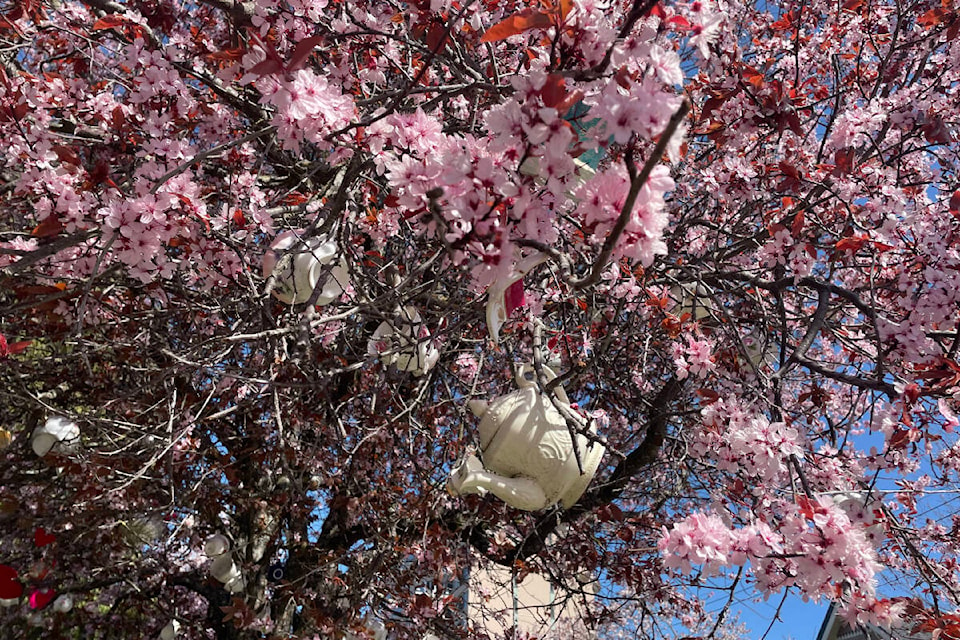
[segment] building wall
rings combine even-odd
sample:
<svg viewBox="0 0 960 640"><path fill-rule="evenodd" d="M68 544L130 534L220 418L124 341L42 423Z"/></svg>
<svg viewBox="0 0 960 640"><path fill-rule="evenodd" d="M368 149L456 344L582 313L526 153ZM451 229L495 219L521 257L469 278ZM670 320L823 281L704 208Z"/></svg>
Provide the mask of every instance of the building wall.
<svg viewBox="0 0 960 640"><path fill-rule="evenodd" d="M475 628L484 628L491 637L503 638L506 630L515 626L520 633L516 637L521 638L528 634L544 640L551 632L570 638L570 624L582 619L582 597L564 597L555 590L548 581L538 574L529 574L520 581L513 580L510 570L495 566L471 571L467 608L469 623ZM576 637L589 637L585 633Z"/></svg>

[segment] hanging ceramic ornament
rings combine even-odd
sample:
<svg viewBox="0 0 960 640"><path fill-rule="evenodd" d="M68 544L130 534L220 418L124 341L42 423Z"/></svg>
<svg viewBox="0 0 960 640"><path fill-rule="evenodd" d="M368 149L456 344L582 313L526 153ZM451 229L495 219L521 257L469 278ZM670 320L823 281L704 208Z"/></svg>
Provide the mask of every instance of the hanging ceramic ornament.
<svg viewBox="0 0 960 640"><path fill-rule="evenodd" d="M241 592L246 586L241 572L234 561L230 549L230 540L222 534L214 534L205 541L204 548L204 553L213 559L210 568L210 573L215 579L224 584L225 588L232 593Z"/></svg>
<svg viewBox="0 0 960 640"><path fill-rule="evenodd" d="M171 620L161 631L159 635L160 640L174 640L179 635L180 625L179 621L175 620Z"/></svg>
<svg viewBox="0 0 960 640"><path fill-rule="evenodd" d="M540 252L535 252L520 260L507 276L494 281L488 288L488 299L486 307L486 318L488 331L494 343L499 344L500 329L515 309L524 305L525 299L522 281L525 275L547 259L547 255Z"/></svg>
<svg viewBox="0 0 960 640"><path fill-rule="evenodd" d="M671 288L670 296L676 304L670 311L679 318L696 322L705 321L711 319L714 308L712 301L712 291L704 285L699 283L685 283Z"/></svg>
<svg viewBox="0 0 960 640"><path fill-rule="evenodd" d="M73 598L68 594L62 594L53 601L52 608L55 612L64 613L69 612L73 607Z"/></svg>
<svg viewBox="0 0 960 640"><path fill-rule="evenodd" d="M224 553L214 558L211 564L210 572L213 577L220 582L226 584L240 578L240 571L233 560L232 555L228 553Z"/></svg>
<svg viewBox="0 0 960 640"><path fill-rule="evenodd" d="M395 318L381 323L377 328L368 343L368 354L379 355L384 364L393 366L402 371L410 372L416 376L423 376L439 361L440 353L433 344L430 333L416 308L411 305L406 305L399 310Z"/></svg>
<svg viewBox="0 0 960 640"><path fill-rule="evenodd" d="M317 286L321 286L315 301L315 305L327 305L340 297L349 281L349 272L344 257L338 257L338 247L336 241L328 237L302 238L302 231L286 231L277 236L264 256L262 265L264 278L275 277L272 295L286 304L302 304L309 300ZM286 264L284 268L277 269L278 264Z"/></svg>
<svg viewBox="0 0 960 640"><path fill-rule="evenodd" d="M285 566L281 563L277 563L269 567L267 577L269 582L279 582L283 580L285 576Z"/></svg>
<svg viewBox="0 0 960 640"><path fill-rule="evenodd" d="M32 447L37 456L43 457L53 449L58 453L71 453L75 452L79 443L80 429L76 423L61 416L51 416L43 425L36 428L32 437Z"/></svg>
<svg viewBox="0 0 960 640"><path fill-rule="evenodd" d="M230 541L222 534L214 534L205 541L204 548L204 552L208 557L215 558L224 554L230 549Z"/></svg>
<svg viewBox="0 0 960 640"><path fill-rule="evenodd" d="M224 587L228 592L233 593L238 593L242 592L245 588L245 581L242 575L238 575L238 576L230 580L225 583Z"/></svg>
<svg viewBox="0 0 960 640"><path fill-rule="evenodd" d="M154 544L161 536L164 530L163 520L155 516L150 517L144 517L122 522L120 524L123 541L129 546L137 548Z"/></svg>
<svg viewBox="0 0 960 640"><path fill-rule="evenodd" d="M876 547L883 542L885 534L883 504L881 500L862 491L848 491L832 495L833 501L848 517L853 525L861 527L868 540Z"/></svg>
<svg viewBox="0 0 960 640"><path fill-rule="evenodd" d="M472 412L480 418L479 433L482 460L470 454L454 469L448 482L448 488L453 495L489 492L516 508L530 511L544 509L560 502L566 509L576 503L596 473L604 453L604 447L579 434L572 440L565 418L538 386L532 366L521 366L516 377L518 390L495 399L488 403L477 400L470 401L469 406ZM555 391L557 402L573 413L568 398L560 386ZM544 372L548 380L555 379L555 374L544 366ZM578 466L574 446L579 453L582 469Z"/></svg>

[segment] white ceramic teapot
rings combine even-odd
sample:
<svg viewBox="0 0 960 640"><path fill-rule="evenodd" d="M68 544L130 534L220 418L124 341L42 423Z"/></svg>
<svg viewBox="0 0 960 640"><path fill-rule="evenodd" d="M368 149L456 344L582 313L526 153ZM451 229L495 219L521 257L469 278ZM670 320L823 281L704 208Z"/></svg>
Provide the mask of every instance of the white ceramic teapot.
<svg viewBox="0 0 960 640"><path fill-rule="evenodd" d="M275 276L275 283L271 293L278 299L287 304L300 304L308 301L316 287L322 282L322 287L316 299L316 305L326 305L339 298L349 280L349 272L343 256L337 259L338 247L334 239L326 237L302 238L302 230L290 230L279 234L265 253L262 264L264 278ZM275 273L276 266L290 250L295 250L285 268Z"/></svg>
<svg viewBox="0 0 960 640"><path fill-rule="evenodd" d="M160 640L175 640L175 638L179 636L179 631L181 626L179 621L175 620L171 620L161 631L160 636Z"/></svg>
<svg viewBox="0 0 960 640"><path fill-rule="evenodd" d="M241 571L234 561L230 549L230 541L222 534L216 534L207 539L204 545L204 553L212 559L210 570L211 575L217 580L224 583L225 589L232 593L237 593L245 589L245 581Z"/></svg>
<svg viewBox="0 0 960 640"><path fill-rule="evenodd" d="M60 453L70 454L75 452L79 443L80 429L76 423L62 416L51 416L43 425L36 428L32 435L31 444L36 455L43 457L53 449Z"/></svg>
<svg viewBox="0 0 960 640"><path fill-rule="evenodd" d="M439 360L440 353L433 344L428 330L416 308L408 304L400 309L395 319L382 322L375 331L368 344L368 354L379 355L384 364L395 366L398 370L410 372L417 377L427 373Z"/></svg>
<svg viewBox="0 0 960 640"><path fill-rule="evenodd" d="M477 400L469 401L470 410L481 419L479 430L482 461L471 453L452 471L447 487L453 495L490 492L516 508L530 511L548 508L560 501L565 509L574 505L594 477L604 453L604 447L578 434L575 441L582 461L582 474L578 466L572 440L564 417L536 385L534 367L526 365L519 367L516 378L518 390L487 403ZM569 400L560 386L555 391L558 402L570 407ZM556 378L552 371L544 369L548 379Z"/></svg>

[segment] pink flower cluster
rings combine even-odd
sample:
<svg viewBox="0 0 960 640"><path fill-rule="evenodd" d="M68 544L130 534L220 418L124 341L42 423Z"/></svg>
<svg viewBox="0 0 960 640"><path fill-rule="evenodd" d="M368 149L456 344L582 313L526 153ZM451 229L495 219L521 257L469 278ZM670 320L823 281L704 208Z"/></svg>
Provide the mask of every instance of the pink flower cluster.
<svg viewBox="0 0 960 640"><path fill-rule="evenodd" d="M863 527L852 523L846 512L827 495L813 500L801 498L802 508L787 502L783 504L784 512L776 530L784 542L784 558L777 557L758 559L753 573L760 589L769 593L785 586L796 586L805 594L813 598L837 596L839 586L851 587L860 595L872 598L875 592L876 574L881 568L877 560L876 552Z"/></svg>
<svg viewBox="0 0 960 640"><path fill-rule="evenodd" d="M668 222L663 195L674 188L675 184L666 167L661 165L654 169L649 179L640 190L624 232L622 242L616 247L615 255L637 260L645 266L652 265L655 255L666 255L667 247L663 240L663 234ZM624 206L630 187L630 181L625 169L620 166L615 166L598 173L575 192L575 196L579 203L577 211L585 226L593 230L594 234L602 238L612 229Z"/></svg>
<svg viewBox="0 0 960 640"><path fill-rule="evenodd" d="M766 417L733 397L718 400L704 408L701 413L702 424L695 434L691 436L690 452L694 457L714 463L719 470L744 473L765 482L781 480L787 470L787 459L790 455L803 456L803 450L798 431L782 422L772 422ZM757 491L765 491L764 487L758 484Z"/></svg>
<svg viewBox="0 0 960 640"><path fill-rule="evenodd" d="M332 149L326 136L347 125L356 118L357 110L352 97L343 93L337 85L308 69L300 69L292 74L292 78L280 78L274 75L264 76L255 84L263 95L261 102L272 105L277 109L272 122L278 129L278 136L284 141L285 148L296 149L304 142L312 142L322 149Z"/></svg>
<svg viewBox="0 0 960 640"><path fill-rule="evenodd" d="M779 513L770 510L769 517L776 519L776 527L758 519L743 527L736 528L720 515L697 512L682 519L669 528L664 527L658 544L666 568L690 574L696 564L706 576L715 575L726 566L744 566L749 560L751 573L760 592L770 594L786 587L796 587L810 598L835 597L845 587L857 596L857 608L869 608L874 599L876 574L880 569L873 546L868 540L863 527L852 523L846 513L827 496L816 500L800 499L802 507L786 501L773 503Z"/></svg>
<svg viewBox="0 0 960 640"><path fill-rule="evenodd" d="M713 358L713 344L709 339L702 337L696 337L686 334L687 346L678 341L673 344L673 359L676 366L678 379L685 379L690 375L699 378L703 378L716 368Z"/></svg>

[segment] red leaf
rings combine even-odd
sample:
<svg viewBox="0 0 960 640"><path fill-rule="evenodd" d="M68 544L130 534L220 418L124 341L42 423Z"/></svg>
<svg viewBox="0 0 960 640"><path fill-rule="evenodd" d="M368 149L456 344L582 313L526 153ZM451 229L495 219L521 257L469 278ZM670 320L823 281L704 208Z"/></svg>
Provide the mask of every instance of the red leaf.
<svg viewBox="0 0 960 640"><path fill-rule="evenodd" d="M250 73L262 76L283 72L284 71L282 63L276 60L271 59L267 59L255 65L250 69Z"/></svg>
<svg viewBox="0 0 960 640"><path fill-rule="evenodd" d="M5 337L0 334L0 357L4 357L10 355L15 355L24 351L33 341L25 341L15 342L8 345Z"/></svg>
<svg viewBox="0 0 960 640"><path fill-rule="evenodd" d="M574 4L573 0L560 0L559 3L560 14L560 18L561 22L565 22L569 14L573 8Z"/></svg>
<svg viewBox="0 0 960 640"><path fill-rule="evenodd" d="M733 91L715 91L710 98L705 101L701 110L700 117L700 121L704 122L709 120L713 112L718 109L730 98L737 93Z"/></svg>
<svg viewBox="0 0 960 640"><path fill-rule="evenodd" d="M0 565L0 599L14 599L19 598L22 594L24 589L22 584L18 580L18 574L16 570L8 565Z"/></svg>
<svg viewBox="0 0 960 640"><path fill-rule="evenodd" d="M764 76L754 68L749 66L745 66L743 72L743 78L755 88L759 89L763 88L765 81Z"/></svg>
<svg viewBox="0 0 960 640"><path fill-rule="evenodd" d="M679 15L675 15L666 20L665 25L672 26L676 29L681 30L689 29L691 26L688 20L684 17Z"/></svg>
<svg viewBox="0 0 960 640"><path fill-rule="evenodd" d="M797 167L794 166L785 161L781 161L779 164L779 168L784 175L790 178L795 180L799 179L800 174L799 173Z"/></svg>
<svg viewBox="0 0 960 640"><path fill-rule="evenodd" d="M207 54L207 58L211 60L218 61L235 62L240 61L245 53L245 51L241 46Z"/></svg>
<svg viewBox="0 0 960 640"><path fill-rule="evenodd" d="M705 388L701 388L696 391L697 395L700 396L702 404L711 404L716 401L720 399L720 394L714 390Z"/></svg>
<svg viewBox="0 0 960 640"><path fill-rule="evenodd" d="M522 278L509 286L504 293L504 305L507 317L511 315L514 310L523 306L525 302L525 297Z"/></svg>
<svg viewBox="0 0 960 640"><path fill-rule="evenodd" d="M43 527L39 527L35 530L34 537L34 542L36 547L41 548L49 544L53 543L56 539L55 535L47 533Z"/></svg>
<svg viewBox="0 0 960 640"><path fill-rule="evenodd" d="M960 190L954 192L950 198L949 203L949 208L951 212L956 212L960 211Z"/></svg>
<svg viewBox="0 0 960 640"><path fill-rule="evenodd" d="M308 38L298 43L287 65L287 72L296 71L304 65L315 48L323 42L323 36L317 35Z"/></svg>
<svg viewBox="0 0 960 640"><path fill-rule="evenodd" d="M94 31L114 28L128 23L128 21L125 17L115 14L111 14L97 20L92 29Z"/></svg>
<svg viewBox="0 0 960 640"><path fill-rule="evenodd" d="M947 42L952 41L957 38L958 34L960 34L960 20L956 20L949 26L946 32Z"/></svg>
<svg viewBox="0 0 960 640"><path fill-rule="evenodd" d="M34 591L30 594L29 601L31 609L37 610L42 609L48 605L54 599L56 592L50 588L45 588Z"/></svg>
<svg viewBox="0 0 960 640"><path fill-rule="evenodd" d="M912 404L919 398L921 389L920 390L920 386L915 383L908 383L904 388L903 394L905 399L905 403Z"/></svg>
<svg viewBox="0 0 960 640"><path fill-rule="evenodd" d="M922 126L922 130L927 141L933 144L949 144L952 140L951 133L942 117L938 116L933 116L927 123Z"/></svg>
<svg viewBox="0 0 960 640"><path fill-rule="evenodd" d="M121 130L125 121L125 116L122 107L118 105L113 110L111 114L113 128L116 130Z"/></svg>
<svg viewBox="0 0 960 640"><path fill-rule="evenodd" d="M935 8L926 12L917 18L917 24L928 29L941 23L947 15L947 12L941 8Z"/></svg>
<svg viewBox="0 0 960 640"><path fill-rule="evenodd" d="M777 31L781 31L791 29L797 18L797 11L792 10L785 14L777 21L771 24L771 28Z"/></svg>
<svg viewBox="0 0 960 640"><path fill-rule="evenodd" d="M801 495L797 497L797 503L800 508L802 515L809 520L812 520L819 506L819 505L809 498Z"/></svg>
<svg viewBox="0 0 960 640"><path fill-rule="evenodd" d="M888 442L889 448L893 450L906 448L909 443L919 440L919 431L916 429L905 429L897 428L891 435Z"/></svg>
<svg viewBox="0 0 960 640"><path fill-rule="evenodd" d="M540 92L541 97L545 106L550 107L556 107L563 102L566 96L565 78L558 74L550 74Z"/></svg>
<svg viewBox="0 0 960 640"><path fill-rule="evenodd" d="M843 149L838 150L835 152L834 161L836 169L835 173L839 175L849 175L853 169L853 163L855 156L855 149L848 147Z"/></svg>
<svg viewBox="0 0 960 640"><path fill-rule="evenodd" d="M434 52L439 52L444 48L449 40L449 32L446 24L439 21L434 21L428 29L426 36L426 43L430 50Z"/></svg>
<svg viewBox="0 0 960 640"><path fill-rule="evenodd" d="M490 27L483 35L479 41L484 42L496 42L529 30L547 28L554 25L550 15L542 12L528 9L513 15Z"/></svg>
<svg viewBox="0 0 960 640"><path fill-rule="evenodd" d="M610 522L612 521L619 522L624 519L624 515L621 509L616 505L612 504L608 504L598 509L597 514L598 517L601 522Z"/></svg>
<svg viewBox="0 0 960 640"><path fill-rule="evenodd" d="M803 211L799 211L795 216L791 226L791 234L793 238L798 238L802 231L804 226L805 218Z"/></svg>
<svg viewBox="0 0 960 640"><path fill-rule="evenodd" d="M836 243L835 248L839 251L850 251L851 253L855 253L861 249L868 239L862 236L855 236L842 239Z"/></svg>
<svg viewBox="0 0 960 640"><path fill-rule="evenodd" d="M56 154L59 160L64 163L80 166L81 162L78 156L74 150L68 147L61 145L56 145L51 148Z"/></svg>
<svg viewBox="0 0 960 640"><path fill-rule="evenodd" d="M559 113L562 114L566 113L584 97L584 92L580 90L576 90L569 93L566 96L556 107Z"/></svg>
<svg viewBox="0 0 960 640"><path fill-rule="evenodd" d="M46 218L38 225L33 229L32 234L34 237L43 238L51 237L57 235L64 228L57 217L51 215Z"/></svg>

